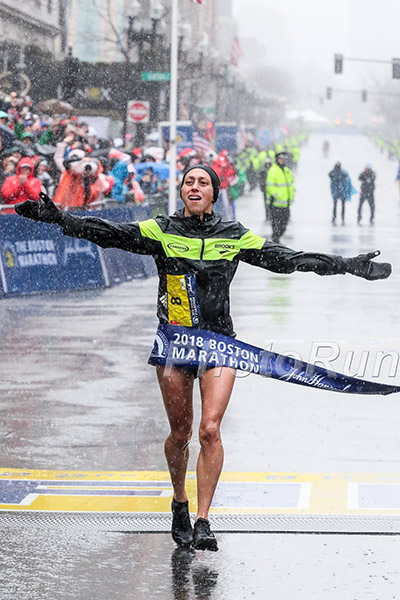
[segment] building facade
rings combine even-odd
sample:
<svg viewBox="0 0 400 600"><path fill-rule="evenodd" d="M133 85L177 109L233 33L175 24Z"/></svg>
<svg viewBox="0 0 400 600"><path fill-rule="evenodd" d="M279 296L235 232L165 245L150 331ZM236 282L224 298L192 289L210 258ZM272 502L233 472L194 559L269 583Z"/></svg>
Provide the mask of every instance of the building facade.
<svg viewBox="0 0 400 600"><path fill-rule="evenodd" d="M63 52L63 16L64 2L59 0L26 0L17 4L14 0L0 0L0 65L3 73L17 69L23 71L25 64L25 47L34 45L49 52L57 58L62 58Z"/></svg>

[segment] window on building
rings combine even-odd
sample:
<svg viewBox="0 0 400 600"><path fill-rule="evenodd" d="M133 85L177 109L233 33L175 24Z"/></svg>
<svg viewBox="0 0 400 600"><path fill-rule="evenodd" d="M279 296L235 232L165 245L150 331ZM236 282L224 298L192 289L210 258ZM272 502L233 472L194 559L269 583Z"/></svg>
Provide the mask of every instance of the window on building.
<svg viewBox="0 0 400 600"><path fill-rule="evenodd" d="M0 45L0 70L4 72L9 71L15 71L16 67L20 62L21 56L21 48L14 44L7 42L2 42Z"/></svg>

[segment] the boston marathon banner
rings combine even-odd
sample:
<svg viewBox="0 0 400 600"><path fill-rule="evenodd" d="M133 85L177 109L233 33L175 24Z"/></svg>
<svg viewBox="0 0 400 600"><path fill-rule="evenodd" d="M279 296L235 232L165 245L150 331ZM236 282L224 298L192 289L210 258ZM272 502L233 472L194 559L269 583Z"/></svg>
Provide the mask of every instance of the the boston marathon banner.
<svg viewBox="0 0 400 600"><path fill-rule="evenodd" d="M154 261L151 256L141 256L115 248L103 249L86 240L64 236L60 227L51 224L37 223L13 214L0 216L0 296L22 295L40 292L87 289L118 284L132 279L153 276L156 271ZM150 209L146 207L129 207L105 209L91 212L80 212L75 214L95 216L118 222L127 222L144 219L150 217Z"/></svg>
<svg viewBox="0 0 400 600"><path fill-rule="evenodd" d="M400 392L400 387L362 380L325 369L321 367L248 344L227 336L204 330L165 324L159 324L153 348L149 360L149 364L165 366L167 377L169 368L176 366L185 366L196 371L200 377L209 368L227 367L309 387L345 393L362 394L388 394Z"/></svg>
<svg viewBox="0 0 400 600"><path fill-rule="evenodd" d="M37 223L15 215L1 215L0 220L0 271L3 295L19 295L51 290L58 291L62 290L101 287L105 285L104 274L99 249L93 244L85 240L81 240L63 236L60 228L51 224Z"/></svg>

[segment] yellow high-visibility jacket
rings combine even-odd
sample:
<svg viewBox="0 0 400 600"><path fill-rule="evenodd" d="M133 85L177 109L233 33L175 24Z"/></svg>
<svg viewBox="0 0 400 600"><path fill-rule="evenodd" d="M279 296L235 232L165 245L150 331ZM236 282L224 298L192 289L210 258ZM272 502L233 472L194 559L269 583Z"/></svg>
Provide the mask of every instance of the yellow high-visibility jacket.
<svg viewBox="0 0 400 600"><path fill-rule="evenodd" d="M267 201L274 206L285 208L291 205L294 199L294 182L292 173L288 167L281 167L276 163L271 166L268 172L266 180Z"/></svg>

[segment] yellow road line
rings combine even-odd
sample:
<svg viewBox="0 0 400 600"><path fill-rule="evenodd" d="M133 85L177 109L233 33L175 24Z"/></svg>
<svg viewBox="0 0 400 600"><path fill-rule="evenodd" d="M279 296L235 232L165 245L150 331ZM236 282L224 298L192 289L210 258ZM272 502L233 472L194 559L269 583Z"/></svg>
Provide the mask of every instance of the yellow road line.
<svg viewBox="0 0 400 600"><path fill-rule="evenodd" d="M250 472L223 472L213 502L211 513L229 514L358 515L400 515L400 473L330 473ZM170 512L172 489L168 471L86 471L11 469L1 468L0 473L0 510L33 511L159 513ZM196 510L196 480L194 471L187 475L187 489L192 513Z"/></svg>

